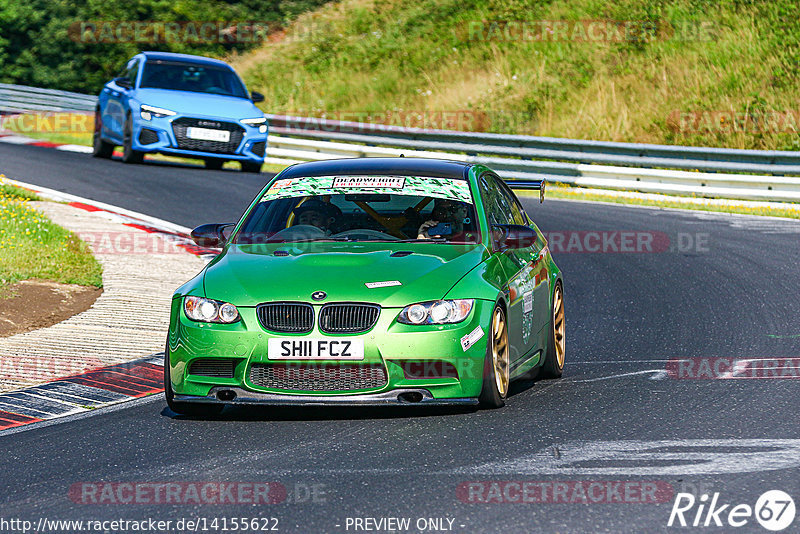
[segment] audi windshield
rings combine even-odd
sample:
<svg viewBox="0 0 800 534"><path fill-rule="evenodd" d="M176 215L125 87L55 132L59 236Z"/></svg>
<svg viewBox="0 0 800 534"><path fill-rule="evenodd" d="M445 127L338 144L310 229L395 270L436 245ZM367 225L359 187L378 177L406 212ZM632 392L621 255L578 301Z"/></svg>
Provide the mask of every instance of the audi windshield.
<svg viewBox="0 0 800 534"><path fill-rule="evenodd" d="M205 93L245 98L249 97L242 83L233 71L229 69L195 63L183 62L172 62L160 60L152 60L145 63L144 70L140 87Z"/></svg>

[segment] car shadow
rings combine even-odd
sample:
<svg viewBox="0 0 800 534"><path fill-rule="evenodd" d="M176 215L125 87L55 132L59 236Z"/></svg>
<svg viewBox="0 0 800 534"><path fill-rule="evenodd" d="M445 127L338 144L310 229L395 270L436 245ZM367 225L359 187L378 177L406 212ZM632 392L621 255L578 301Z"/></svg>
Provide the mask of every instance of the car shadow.
<svg viewBox="0 0 800 534"><path fill-rule="evenodd" d="M507 398L511 398L524 392L529 390L535 386L540 380L538 379L521 379L513 381L510 385L508 394Z"/></svg>
<svg viewBox="0 0 800 534"><path fill-rule="evenodd" d="M349 406L290 406L228 405L221 414L212 416L190 416L177 414L165 406L160 415L176 420L208 420L248 422L253 421L319 421L367 419L393 419L448 416L468 414L478 411L479 407L475 405L463 406L381 406L371 407Z"/></svg>
<svg viewBox="0 0 800 534"><path fill-rule="evenodd" d="M228 168L218 169L207 169L201 164L179 161L169 161L161 160L145 159L143 163L139 163L135 165L148 167L149 166L154 166L170 168L196 169L211 172L228 172L241 173L240 169L232 169ZM113 156L112 159L116 162L122 162L121 156Z"/></svg>
<svg viewBox="0 0 800 534"><path fill-rule="evenodd" d="M512 398L514 396L525 392L531 389L535 386L540 385L551 384L559 379L544 378L539 373L540 369L536 368L533 375L525 378L520 378L516 379L510 384L508 398Z"/></svg>
<svg viewBox="0 0 800 534"><path fill-rule="evenodd" d="M392 419L451 416L468 414L486 410L478 405L454 406L397 405L385 406L278 406L256 405L228 405L220 415L206 416L192 416L177 414L165 406L160 415L176 420L186 420L251 421L320 421L366 419ZM534 388L537 384L551 382L538 376L533 378L517 379L511 383L508 398L510 399Z"/></svg>

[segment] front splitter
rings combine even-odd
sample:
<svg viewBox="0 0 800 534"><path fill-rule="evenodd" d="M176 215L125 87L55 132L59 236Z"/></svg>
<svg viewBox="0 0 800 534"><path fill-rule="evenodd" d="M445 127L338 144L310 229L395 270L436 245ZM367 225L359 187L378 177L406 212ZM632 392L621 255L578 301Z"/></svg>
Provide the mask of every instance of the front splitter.
<svg viewBox="0 0 800 534"><path fill-rule="evenodd" d="M463 406L476 405L480 402L477 398L458 398L436 399L427 389L399 389L378 393L346 395L297 395L255 392L235 387L213 387L206 397L175 394L174 400L178 402L213 404L242 405L322 406L450 406L459 405Z"/></svg>

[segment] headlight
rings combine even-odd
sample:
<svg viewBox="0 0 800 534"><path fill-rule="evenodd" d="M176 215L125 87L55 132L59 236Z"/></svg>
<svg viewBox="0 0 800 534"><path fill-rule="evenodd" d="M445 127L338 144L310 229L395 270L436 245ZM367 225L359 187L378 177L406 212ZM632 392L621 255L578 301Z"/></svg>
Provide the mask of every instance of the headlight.
<svg viewBox="0 0 800 534"><path fill-rule="evenodd" d="M266 117L257 117L255 118L251 118L241 119L240 121L241 123L253 126L264 124L266 121Z"/></svg>
<svg viewBox="0 0 800 534"><path fill-rule="evenodd" d="M260 133L267 133L266 117L257 117L255 118L251 118L241 119L240 122L249 126L257 127Z"/></svg>
<svg viewBox="0 0 800 534"><path fill-rule="evenodd" d="M176 115L176 112L166 109L148 105L142 104L140 107L140 115L143 120L149 121L153 117L159 118Z"/></svg>
<svg viewBox="0 0 800 534"><path fill-rule="evenodd" d="M413 304L408 306L402 310L398 317L398 322L406 324L418 325L425 324L442 324L457 323L462 321L467 318L471 311L474 303L474 299L459 299L455 300L442 300L425 302Z"/></svg>
<svg viewBox="0 0 800 534"><path fill-rule="evenodd" d="M184 302L184 310L187 317L192 320L202 322L227 323L232 323L239 320L239 314L237 309L233 304L194 296L186 296Z"/></svg>

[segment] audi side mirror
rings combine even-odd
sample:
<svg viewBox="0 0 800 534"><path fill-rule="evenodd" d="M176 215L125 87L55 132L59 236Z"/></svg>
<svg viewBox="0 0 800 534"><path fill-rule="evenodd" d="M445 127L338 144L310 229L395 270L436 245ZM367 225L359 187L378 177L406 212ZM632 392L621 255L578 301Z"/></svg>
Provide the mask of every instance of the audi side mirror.
<svg viewBox="0 0 800 534"><path fill-rule="evenodd" d="M113 80L117 85L126 89L130 89L132 88L132 84L130 80L126 77L118 77Z"/></svg>

